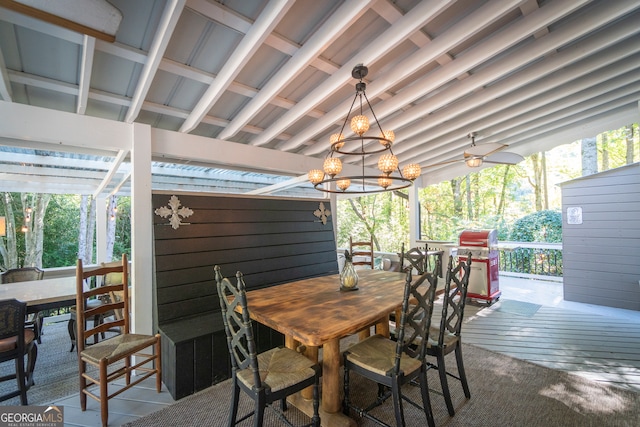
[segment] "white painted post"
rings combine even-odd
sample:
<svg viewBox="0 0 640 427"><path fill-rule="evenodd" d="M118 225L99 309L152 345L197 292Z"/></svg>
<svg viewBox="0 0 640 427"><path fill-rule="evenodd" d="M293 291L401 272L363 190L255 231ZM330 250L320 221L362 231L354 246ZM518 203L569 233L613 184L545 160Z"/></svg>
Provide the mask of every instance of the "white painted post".
<svg viewBox="0 0 640 427"><path fill-rule="evenodd" d="M132 271L131 275L132 281L132 332L144 334L153 334L153 308L155 304L155 298L153 290L153 261L152 257L153 237L152 229L151 178L151 126L143 124L133 123L132 131L131 164L132 168L131 181L131 205Z"/></svg>

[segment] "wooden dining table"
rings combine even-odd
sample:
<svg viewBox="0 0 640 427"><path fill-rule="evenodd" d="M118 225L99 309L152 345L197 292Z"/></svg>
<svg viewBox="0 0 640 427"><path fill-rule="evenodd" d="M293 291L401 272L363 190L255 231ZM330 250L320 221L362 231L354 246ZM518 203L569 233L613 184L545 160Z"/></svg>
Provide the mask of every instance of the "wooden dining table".
<svg viewBox="0 0 640 427"><path fill-rule="evenodd" d="M323 426L356 426L355 421L342 413L340 370L341 361L340 340L375 325L377 333L389 336L389 313L394 312L402 303L406 274L379 270L358 270L359 281L356 290L341 292L339 275L331 275L300 280L247 292L248 309L253 319L285 335L285 346L300 350L308 357L317 362L319 358L319 349L322 348L322 379L321 418ZM310 393L294 396L292 403L306 413L311 414Z"/></svg>
<svg viewBox="0 0 640 427"><path fill-rule="evenodd" d="M76 277L74 276L47 279L30 281L26 281L4 284L0 284L0 299L9 299L14 298L20 301L27 303L27 312L30 313L74 305L76 301Z"/></svg>

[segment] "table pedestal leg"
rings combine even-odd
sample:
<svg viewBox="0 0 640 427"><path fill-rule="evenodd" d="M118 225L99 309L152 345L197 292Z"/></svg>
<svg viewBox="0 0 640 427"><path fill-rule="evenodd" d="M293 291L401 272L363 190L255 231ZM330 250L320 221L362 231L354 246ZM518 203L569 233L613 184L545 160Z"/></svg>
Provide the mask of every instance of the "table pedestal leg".
<svg viewBox="0 0 640 427"><path fill-rule="evenodd" d="M305 356L314 362L318 364L318 359L319 351L318 347L306 347L304 352L303 352ZM308 387L301 392L303 398L307 400L313 400L313 387Z"/></svg>
<svg viewBox="0 0 640 427"><path fill-rule="evenodd" d="M323 344L323 351L322 402L322 409L331 413L341 411L340 388L340 352L338 339L334 339Z"/></svg>
<svg viewBox="0 0 640 427"><path fill-rule="evenodd" d="M321 425L324 427L357 427L356 421L342 413L340 369L341 354L339 348L339 340L337 339L324 344L323 351L322 393L320 411ZM313 415L312 388L308 388L299 393L291 396L287 400L293 405L309 416ZM305 347L304 354L312 360L318 362L318 347ZM289 337L285 337L285 345L290 348L298 348L298 342Z"/></svg>
<svg viewBox="0 0 640 427"><path fill-rule="evenodd" d="M389 316L390 315L386 315L378 321L378 322L375 326L376 333L388 338L390 337Z"/></svg>

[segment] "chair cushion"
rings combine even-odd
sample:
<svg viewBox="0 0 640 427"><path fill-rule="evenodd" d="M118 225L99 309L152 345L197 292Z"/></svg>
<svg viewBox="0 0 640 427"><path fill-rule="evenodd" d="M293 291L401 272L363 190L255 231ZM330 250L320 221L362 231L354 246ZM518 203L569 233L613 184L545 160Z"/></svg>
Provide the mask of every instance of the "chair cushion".
<svg viewBox="0 0 640 427"><path fill-rule="evenodd" d="M392 372L394 367L396 351L396 342L377 334L360 341L349 348L347 352L347 359L352 363L363 368L381 375L385 375L389 376ZM422 365L421 361L402 353L400 363L400 369L407 375L419 369Z"/></svg>
<svg viewBox="0 0 640 427"><path fill-rule="evenodd" d="M89 361L98 364L101 359L106 359L108 364L117 361L134 352L142 350L156 343L156 336L135 334L123 334L104 340L89 347L82 351L81 356L83 360Z"/></svg>
<svg viewBox="0 0 640 427"><path fill-rule="evenodd" d="M433 347L437 347L438 343L438 339L440 331L439 327L431 327L429 333L428 345L427 346L428 348ZM444 341L443 343L445 348L450 347L458 341L459 337L447 331L446 331L444 335Z"/></svg>
<svg viewBox="0 0 640 427"><path fill-rule="evenodd" d="M258 355L258 364L260 377L262 382L270 387L272 392L281 390L314 376L315 372L312 368L315 363L308 358L288 348L274 348ZM253 387L254 379L251 369L247 368L237 372L237 378L249 388Z"/></svg>
<svg viewBox="0 0 640 427"><path fill-rule="evenodd" d="M17 335L12 337L5 338L0 341L0 352L10 351L16 349L17 345ZM25 345L29 345L35 338L35 334L33 330L29 329L24 330L25 341Z"/></svg>

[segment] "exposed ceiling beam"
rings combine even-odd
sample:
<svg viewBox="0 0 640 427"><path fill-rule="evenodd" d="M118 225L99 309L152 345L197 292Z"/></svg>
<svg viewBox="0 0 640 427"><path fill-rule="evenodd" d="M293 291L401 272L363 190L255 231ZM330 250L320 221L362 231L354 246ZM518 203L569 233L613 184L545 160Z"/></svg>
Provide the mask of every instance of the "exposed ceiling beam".
<svg viewBox="0 0 640 427"><path fill-rule="evenodd" d="M305 174L281 183L274 184L250 191L243 194L250 195L259 195L272 194L282 190L298 186L299 184L308 182L307 174Z"/></svg>
<svg viewBox="0 0 640 427"><path fill-rule="evenodd" d="M0 48L0 96L4 100L10 102L12 101L12 91L10 81L6 67L3 54Z"/></svg>
<svg viewBox="0 0 640 427"><path fill-rule="evenodd" d="M342 67L313 90L293 108L280 117L257 138L251 141L252 145L261 146L269 142L290 125L343 86L352 79L351 73L353 66L359 63L366 64L374 62L402 42L404 38L420 29L428 22L433 19L448 6L454 0L428 0L420 3L369 44L365 47L346 63Z"/></svg>
<svg viewBox="0 0 640 427"><path fill-rule="evenodd" d="M210 2L206 0L187 0L187 7L211 20L226 26L240 33L246 34L254 23L245 17L237 14L223 5L217 2ZM273 48L292 57L301 46L273 32L265 39L264 43ZM320 56L312 61L311 65L315 68L328 74L335 72L338 68L335 64Z"/></svg>
<svg viewBox="0 0 640 427"><path fill-rule="evenodd" d="M509 11L517 7L521 0L514 0L508 1L498 0L489 3L466 17L441 36L431 42L368 85L368 97L372 99L399 82L418 72L425 64L442 57L447 52L502 16ZM295 138L280 146L281 150L290 150L301 146L306 140L310 140L335 122L341 117L337 115L347 113L351 100L346 100L330 112L300 133ZM302 151L306 154L313 155L321 152L327 144L314 144ZM398 127L387 126L388 129L393 129L399 134ZM382 118L377 107L375 111L378 118ZM413 85L409 85L408 90L413 91ZM450 67L451 60L444 65Z"/></svg>
<svg viewBox="0 0 640 427"><path fill-rule="evenodd" d="M126 123L132 123L137 117L153 80L176 25L184 7L186 0L170 0L167 3L160 23L149 52L138 83L125 119Z"/></svg>
<svg viewBox="0 0 640 427"><path fill-rule="evenodd" d="M372 9L388 22L392 24L397 20L401 18L402 14L395 4L392 3L388 0L379 0L373 5ZM408 37L417 47L422 48L432 41L431 37L421 31L418 31ZM454 59L449 53L444 53L435 59L440 65L444 65ZM469 74L459 77L462 79ZM537 0L531 0L535 2Z"/></svg>
<svg viewBox="0 0 640 427"><path fill-rule="evenodd" d="M117 155L104 178L93 194L93 197L96 198L104 191L111 182L117 173L120 166L128 155L130 150L120 150Z"/></svg>
<svg viewBox="0 0 640 427"><path fill-rule="evenodd" d="M77 101L76 112L79 114L85 114L88 98L95 48L95 38L87 35L85 35L82 50L82 54L80 70L79 87Z"/></svg>
<svg viewBox="0 0 640 427"><path fill-rule="evenodd" d="M565 50L536 64L519 74L515 74L495 85L490 86L448 109L437 111L418 124L422 132L396 145L395 150L403 159L411 158L424 152L424 145L427 140L430 152L455 140L462 140L461 135L450 135L450 130L465 126L478 131L498 122L507 121L535 103L542 105L587 88L601 79L610 79L637 67L638 57L625 60L626 57L640 51L640 41L635 37L628 42L604 51L600 55L588 57L581 61L575 62L587 46L595 46L592 40L586 39L572 49ZM624 61L621 66L613 67L607 66L618 61ZM438 125L445 122L450 126L442 127ZM405 130L411 134L412 125ZM366 164L373 164L371 160L367 159ZM600 49L606 47L599 42ZM637 28L635 23L631 23L633 28Z"/></svg>
<svg viewBox="0 0 640 427"><path fill-rule="evenodd" d="M332 14L323 24L287 62L269 80L256 96L252 98L249 102L222 131L218 137L222 139L227 139L233 136L244 126L291 81L297 76L329 45L353 24L366 10L373 0L358 2L346 2Z"/></svg>
<svg viewBox="0 0 640 427"><path fill-rule="evenodd" d="M70 30L78 33L84 34L110 42L115 41L115 36L123 16L120 11L105 0L58 0L54 1L42 0L0 0L0 6L17 12Z"/></svg>
<svg viewBox="0 0 640 427"><path fill-rule="evenodd" d="M425 117L450 103L462 93L470 93L519 69L533 60L553 51L561 46L588 34L601 25L604 19L615 19L611 16L622 16L629 11L629 2L626 7L620 7L613 13L608 8L606 13L601 9L596 8L584 19L572 26L566 25L544 37L536 40L529 45L527 49L522 49L497 62L493 63L462 82L458 83L454 89L442 91L403 114L385 122L385 126L396 130L411 123L421 117ZM392 113L394 108L411 102L415 97L414 92L426 93L449 81L458 71L466 70L492 55L496 55L511 45L509 41L516 35L516 28L520 32L523 26L528 26L528 32L532 33L542 26L548 25L555 14L566 13L566 8L547 10L549 6L560 5L573 6L575 2L569 3L556 3L542 8L524 18L520 25L511 27L480 44L464 55L425 77L408 91L404 91L391 102L376 110L376 114L383 117ZM425 123L415 124L417 128L427 127L428 117ZM571 49L574 54L589 53ZM538 67L543 73L549 72ZM398 144L407 147L410 144ZM519 83L522 78L516 77ZM405 137L404 133L399 139Z"/></svg>
<svg viewBox="0 0 640 427"><path fill-rule="evenodd" d="M616 26L606 29L612 37L587 38L579 42L571 49L565 49L501 80L497 83L480 89L474 83L477 79L481 83L502 68L501 61L481 71L470 78L469 86L464 86L472 95L447 107L436 110L422 120L402 128L401 136L402 140L393 150L398 154L413 152L419 150L426 139L434 139L448 132L447 129L459 127L527 102L529 98L556 88L555 95L561 96L563 85L588 73L594 73L599 69L640 51L640 41L637 36L622 44L622 39L640 31L634 19L630 18ZM433 96L428 102L441 106L451 101L451 94L444 92ZM615 40L620 43L612 48L606 49ZM439 125L446 122L449 126L445 129ZM394 119L385 123L393 126ZM608 70L610 74L618 70ZM530 48L535 52L535 45Z"/></svg>
<svg viewBox="0 0 640 427"><path fill-rule="evenodd" d="M189 132L196 128L207 113L262 44L293 4L295 0L270 0L255 22L226 62L213 82L208 88L193 110L180 128L180 132Z"/></svg>
<svg viewBox="0 0 640 427"><path fill-rule="evenodd" d="M552 23L580 7L591 0L577 0L570 2L559 2L551 3L524 18L516 25L512 25L503 29L446 65L435 70L405 89L375 110L379 119L386 117L408 105L425 95L443 86L461 72L470 70L506 50L541 28ZM544 47L556 42L555 46L572 39L569 30L578 31L565 26L549 36L538 40ZM407 124L419 117L415 111L420 107L415 107L399 116L391 123L395 123L396 127L385 122L385 126L395 129ZM423 107L433 111L437 108L430 100L423 102ZM458 85L465 85L470 78L458 83ZM528 49L523 49L518 52L528 53ZM529 54L528 61L533 60ZM402 120L402 124L397 123Z"/></svg>

